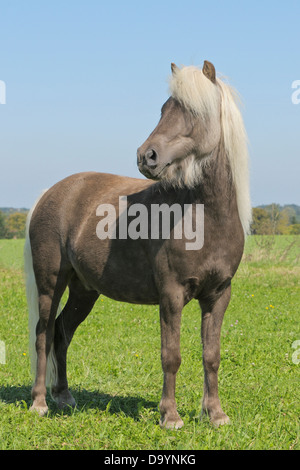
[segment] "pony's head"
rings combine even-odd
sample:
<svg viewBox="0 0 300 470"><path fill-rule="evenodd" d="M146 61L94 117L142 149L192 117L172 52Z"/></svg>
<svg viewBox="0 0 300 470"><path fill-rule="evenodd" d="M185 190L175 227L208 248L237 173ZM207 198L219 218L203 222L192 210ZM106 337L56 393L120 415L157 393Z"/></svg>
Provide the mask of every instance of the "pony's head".
<svg viewBox="0 0 300 470"><path fill-rule="evenodd" d="M240 216L245 232L248 230L251 211L249 192L247 137L234 90L217 77L214 65L205 60L202 70L193 66L178 68L175 64L171 64L172 73L169 86L171 95L162 108L160 121L148 138L137 151L137 159L139 170L144 176L156 180L160 180L167 185L193 188L201 182L204 167L214 156L221 145L225 152L231 169L232 179L235 186Z"/></svg>
<svg viewBox="0 0 300 470"><path fill-rule="evenodd" d="M154 179L162 179L176 185L185 184L192 187L195 182L195 171L193 171L194 176L189 175L189 166L199 163L204 157L209 156L220 140L221 134L221 96L216 81L215 67L209 62L205 61L202 71L194 66L179 69L175 64L171 64L172 74L170 85L171 96L163 106L161 112L161 118L157 126L143 145L137 151L139 169L146 177Z"/></svg>

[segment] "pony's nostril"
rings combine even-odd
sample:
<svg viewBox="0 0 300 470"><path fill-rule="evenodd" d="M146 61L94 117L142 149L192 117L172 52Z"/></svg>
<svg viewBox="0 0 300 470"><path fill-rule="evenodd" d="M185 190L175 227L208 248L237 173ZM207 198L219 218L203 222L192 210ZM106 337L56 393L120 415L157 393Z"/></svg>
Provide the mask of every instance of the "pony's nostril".
<svg viewBox="0 0 300 470"><path fill-rule="evenodd" d="M157 161L157 156L156 152L152 149L149 149L145 154L145 159L148 166L152 166L152 167L156 165Z"/></svg>

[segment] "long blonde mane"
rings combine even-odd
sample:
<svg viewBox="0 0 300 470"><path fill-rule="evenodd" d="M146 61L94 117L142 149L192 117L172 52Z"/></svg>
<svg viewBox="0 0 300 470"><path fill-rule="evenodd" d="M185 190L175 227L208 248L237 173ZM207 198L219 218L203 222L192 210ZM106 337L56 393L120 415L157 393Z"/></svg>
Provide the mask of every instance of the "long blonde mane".
<svg viewBox="0 0 300 470"><path fill-rule="evenodd" d="M221 127L225 150L231 169L233 181L235 186L239 215L245 234L248 234L251 221L251 206L249 185L247 137L242 117L238 105L238 96L234 89L219 78L216 79L216 84L212 83L204 74L201 69L193 66L188 67L178 68L171 78L169 84L171 95L178 100L195 115L203 119L208 116L218 119L220 111L220 94L221 96Z"/></svg>

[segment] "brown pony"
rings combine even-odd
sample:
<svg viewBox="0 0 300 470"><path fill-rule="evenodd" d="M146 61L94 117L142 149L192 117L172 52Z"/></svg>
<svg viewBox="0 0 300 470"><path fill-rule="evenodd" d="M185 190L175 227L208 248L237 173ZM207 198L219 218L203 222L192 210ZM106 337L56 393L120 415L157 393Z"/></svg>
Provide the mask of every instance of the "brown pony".
<svg viewBox="0 0 300 470"><path fill-rule="evenodd" d="M161 118L156 128L137 152L138 169L149 179L136 179L114 175L90 172L73 175L57 183L43 194L29 214L25 250L25 265L33 364L36 377L32 392L33 404L31 409L42 415L47 414L46 385L51 385L51 392L59 407L76 404L68 388L66 369L67 350L76 329L89 313L101 293L118 301L142 304L159 304L161 329L161 359L164 376L162 396L160 404L161 426L179 428L184 425L176 409L175 394L176 375L181 362L180 349L180 326L182 308L192 299L198 299L202 313L202 333L204 380L203 410L216 426L230 421L222 409L218 395L218 371L220 360L220 332L224 314L230 300L231 282L242 257L245 235L249 227L251 212L249 193L246 134L233 90L217 77L214 66L205 60L202 70L195 67L179 68L173 63L170 81L170 97L162 107ZM192 229L195 236L200 229L204 237L204 243L187 246L192 237L177 230L185 217L188 207L192 216ZM153 208L159 211L163 226L154 231L152 218ZM67 286L70 290L67 302L61 312L60 301ZM204 216L200 227L196 218L198 208L204 206ZM169 215L170 229L167 235L163 235L165 216ZM178 208L182 210L180 219L178 215Z"/></svg>

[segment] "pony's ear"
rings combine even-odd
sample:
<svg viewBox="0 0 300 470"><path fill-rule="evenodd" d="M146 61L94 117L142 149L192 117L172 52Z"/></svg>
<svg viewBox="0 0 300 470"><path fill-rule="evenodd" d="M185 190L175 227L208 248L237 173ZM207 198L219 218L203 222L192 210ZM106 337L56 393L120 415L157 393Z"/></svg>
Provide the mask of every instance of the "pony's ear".
<svg viewBox="0 0 300 470"><path fill-rule="evenodd" d="M216 82L216 73L214 65L210 62L206 60L205 59L202 71L205 76L214 83Z"/></svg>
<svg viewBox="0 0 300 470"><path fill-rule="evenodd" d="M171 63L171 68L173 75L176 71L180 70L179 69L175 63Z"/></svg>

